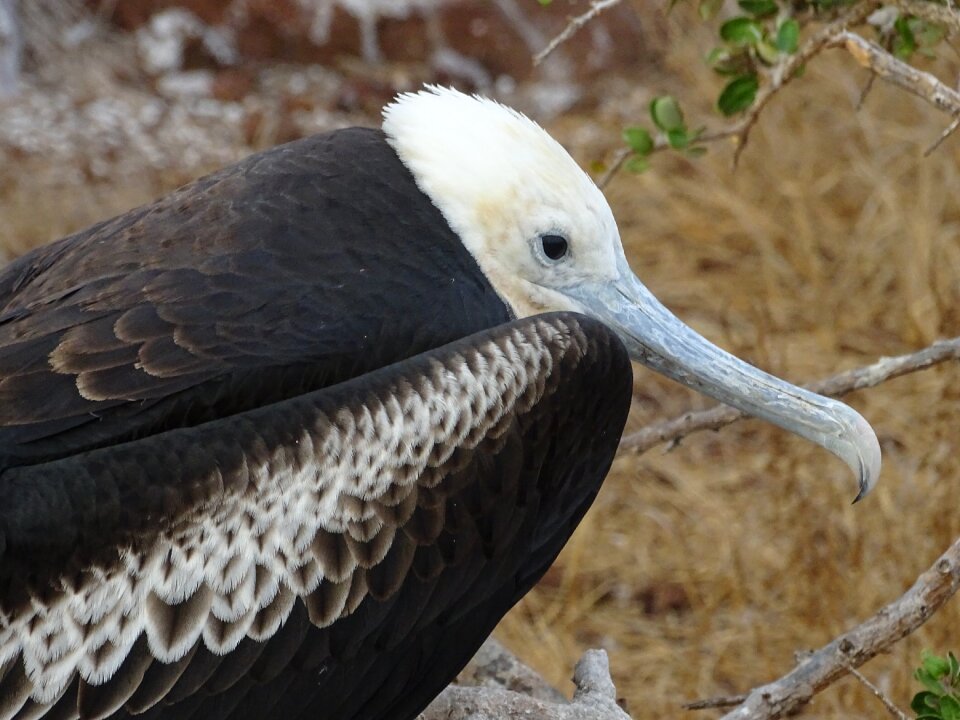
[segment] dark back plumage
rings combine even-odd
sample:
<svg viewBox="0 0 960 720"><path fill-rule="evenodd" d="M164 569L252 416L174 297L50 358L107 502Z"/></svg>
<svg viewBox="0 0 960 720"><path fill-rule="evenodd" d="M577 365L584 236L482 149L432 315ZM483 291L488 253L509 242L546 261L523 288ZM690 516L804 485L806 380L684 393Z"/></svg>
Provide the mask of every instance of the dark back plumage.
<svg viewBox="0 0 960 720"><path fill-rule="evenodd" d="M80 450L220 417L332 384L510 319L510 311L498 300L474 261L377 130L354 128L302 140L264 152L196 182L156 202L29 253L7 267L0 279L0 457L7 466L64 456Z"/></svg>

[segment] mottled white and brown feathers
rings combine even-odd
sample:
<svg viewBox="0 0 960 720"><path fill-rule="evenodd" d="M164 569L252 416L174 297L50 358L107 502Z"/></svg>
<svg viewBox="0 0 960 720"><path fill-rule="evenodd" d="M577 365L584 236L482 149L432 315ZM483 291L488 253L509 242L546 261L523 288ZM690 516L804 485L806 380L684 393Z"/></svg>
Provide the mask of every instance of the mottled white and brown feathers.
<svg viewBox="0 0 960 720"><path fill-rule="evenodd" d="M627 365L622 347L602 325L578 316L561 314L517 321L334 387L189 429L176 430L55 462L7 470L3 482L4 573L31 579L18 597L3 597L0 620L1 718L22 717L61 705L77 710L62 717L105 718L120 709L138 713L211 685L184 688L182 679L202 657L219 658L214 675L245 641L266 648L300 602L312 629L327 629L367 604L386 605L397 599L404 582L464 596L459 613L484 604L483 590L468 594L442 577L468 565L471 578L514 552L536 550L537 537L516 537L540 503L561 503L565 512L549 515L569 524L597 489L519 466L513 478L483 472L502 455L520 452L528 462L544 461L548 446L531 453L531 434L550 446L573 443L563 454L580 453L574 433L554 435L562 413L580 414L587 424L609 415L601 445L614 446L626 405L610 410L588 388ZM401 617L408 627L378 626L382 652L407 644L429 617ZM524 486L523 469L534 472L525 479L561 485L551 489ZM427 604L419 612L452 613L451 603ZM524 572L536 577L543 562L521 563ZM329 651L327 667L351 653ZM230 676L219 684L225 690L241 680ZM522 583L517 569L513 595Z"/></svg>

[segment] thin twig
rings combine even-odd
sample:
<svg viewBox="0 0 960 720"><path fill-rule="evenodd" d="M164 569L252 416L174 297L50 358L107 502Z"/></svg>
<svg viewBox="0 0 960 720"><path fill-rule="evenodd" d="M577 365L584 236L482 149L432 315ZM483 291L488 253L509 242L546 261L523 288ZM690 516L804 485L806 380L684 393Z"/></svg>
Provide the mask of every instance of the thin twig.
<svg viewBox="0 0 960 720"><path fill-rule="evenodd" d="M954 118L954 119L944 130L935 142L924 152L924 156L926 157L933 153L942 143L960 127L960 114Z"/></svg>
<svg viewBox="0 0 960 720"><path fill-rule="evenodd" d="M916 352L890 358L884 358L870 365L847 371L806 386L812 391L827 395L842 395L852 391L875 386L896 377L921 370L946 361L960 358L960 337L941 341ZM743 417L743 413L727 406L719 405L708 410L687 414L665 422L652 425L626 436L621 440L620 449L641 453L661 443L677 441L693 432L706 429L718 429Z"/></svg>
<svg viewBox="0 0 960 720"><path fill-rule="evenodd" d="M560 45L568 40L578 31L602 12L618 4L622 0L594 0L590 5L590 9L581 15L572 17L565 28L549 42L547 46L533 57L533 62L535 66L539 65L542 61Z"/></svg>
<svg viewBox="0 0 960 720"><path fill-rule="evenodd" d="M846 669L858 680L876 697L877 697L887 710L890 715L898 720L910 720L910 718L892 702L880 688L876 686L854 667L851 666Z"/></svg>
<svg viewBox="0 0 960 720"><path fill-rule="evenodd" d="M620 170L626 162L633 154L633 150L628 147L622 147L617 150L613 161L597 181L597 186L602 190L606 187L613 178Z"/></svg>
<svg viewBox="0 0 960 720"><path fill-rule="evenodd" d="M773 720L792 713L810 701L814 695L847 673L851 667L857 667L919 628L960 588L960 540L956 540L915 582L910 589L899 598L856 627L808 656L791 672L772 683L752 689L745 702L732 712L724 716L721 720Z"/></svg>
<svg viewBox="0 0 960 720"><path fill-rule="evenodd" d="M741 694L732 696L720 696L704 699L683 704L682 708L688 710L698 710L734 707L743 703L747 698L747 694Z"/></svg>
<svg viewBox="0 0 960 720"><path fill-rule="evenodd" d="M601 190L605 188L613 178L623 167L628 159L634 155L632 149L624 146L616 151L613 161L596 183ZM735 129L724 129L718 131L700 134L688 147L693 148L735 136L739 132ZM653 138L653 147L645 157L670 148L669 141L665 135L659 134Z"/></svg>
<svg viewBox="0 0 960 720"><path fill-rule="evenodd" d="M876 80L876 75L870 74L867 79L862 89L855 107L857 111L862 109L873 87Z"/></svg>
<svg viewBox="0 0 960 720"><path fill-rule="evenodd" d="M862 109L875 84L877 77L874 73L870 73L864 85L855 108L858 112ZM892 52L894 38L892 33L888 32L881 37L884 49L888 52ZM868 19L868 23L872 20L872 16ZM884 12L882 10L877 12Z"/></svg>

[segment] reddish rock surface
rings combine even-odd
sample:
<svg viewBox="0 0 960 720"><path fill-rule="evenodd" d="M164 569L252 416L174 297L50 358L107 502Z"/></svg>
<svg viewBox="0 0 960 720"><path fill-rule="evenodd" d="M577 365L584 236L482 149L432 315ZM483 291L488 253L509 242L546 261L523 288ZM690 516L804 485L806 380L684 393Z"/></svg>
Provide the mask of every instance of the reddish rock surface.
<svg viewBox="0 0 960 720"><path fill-rule="evenodd" d="M437 0L434 10L417 10L427 5L421 0L405 16L396 9L404 4L397 0L390 15L376 19L376 45L384 61L429 63L437 49L443 46L476 63L492 78L507 74L517 80L525 80L533 74L531 55L564 27L570 16L585 11L587 3L556 0L546 8L531 0L495 3L488 0ZM326 25L325 39L319 39L311 15L298 0L117 0L110 19L120 27L131 31L147 23L155 13L177 7L190 11L206 23L231 31L243 62L275 61L330 64L344 57L363 58L362 23L341 6L334 3ZM624 2L600 16L565 45L562 52L575 61L571 64L580 80L602 73L652 62L656 56L662 25L659 7L652 7L641 21L636 7ZM211 67L215 61L195 52L188 58L193 67ZM511 8L523 18L520 24L503 9Z"/></svg>

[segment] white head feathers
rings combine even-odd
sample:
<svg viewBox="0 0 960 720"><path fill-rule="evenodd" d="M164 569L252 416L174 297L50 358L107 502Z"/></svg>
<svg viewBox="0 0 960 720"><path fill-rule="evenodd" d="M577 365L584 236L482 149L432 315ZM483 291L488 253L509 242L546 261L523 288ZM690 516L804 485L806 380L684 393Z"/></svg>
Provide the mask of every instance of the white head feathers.
<svg viewBox="0 0 960 720"><path fill-rule="evenodd" d="M474 257L498 293L520 317L549 310L578 310L577 304L559 290L584 281L617 277L617 260L623 256L614 217L602 193L557 141L526 116L489 99L466 95L451 89L432 86L416 93L403 94L384 109L384 130L392 147ZM561 236L570 244L567 254L557 262L544 256L540 239L545 235Z"/></svg>

